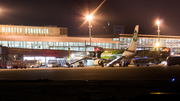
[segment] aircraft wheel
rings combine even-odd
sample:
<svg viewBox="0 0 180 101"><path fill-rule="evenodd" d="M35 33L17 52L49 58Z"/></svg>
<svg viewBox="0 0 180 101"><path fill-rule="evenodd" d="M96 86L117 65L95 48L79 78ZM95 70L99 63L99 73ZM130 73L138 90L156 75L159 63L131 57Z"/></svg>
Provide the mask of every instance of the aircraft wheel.
<svg viewBox="0 0 180 101"><path fill-rule="evenodd" d="M123 67L125 67L125 62L123 60L121 63L122 68Z"/></svg>
<svg viewBox="0 0 180 101"><path fill-rule="evenodd" d="M168 66L171 66L171 64L168 64Z"/></svg>
<svg viewBox="0 0 180 101"><path fill-rule="evenodd" d="M169 63L166 64L169 66L171 66L171 64Z"/></svg>

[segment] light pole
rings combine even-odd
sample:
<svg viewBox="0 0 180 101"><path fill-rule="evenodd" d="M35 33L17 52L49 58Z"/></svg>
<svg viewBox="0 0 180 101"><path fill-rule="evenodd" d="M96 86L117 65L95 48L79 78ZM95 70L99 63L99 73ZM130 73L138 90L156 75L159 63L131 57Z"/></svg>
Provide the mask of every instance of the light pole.
<svg viewBox="0 0 180 101"><path fill-rule="evenodd" d="M89 33L90 43L90 47L91 45L91 26L92 28L91 23L92 15L87 15L86 18L89 22Z"/></svg>
<svg viewBox="0 0 180 101"><path fill-rule="evenodd" d="M160 37L159 39L160 31L160 21L158 19L156 23L158 26L158 42L156 46L158 46L159 47L159 51L160 51Z"/></svg>
<svg viewBox="0 0 180 101"><path fill-rule="evenodd" d="M86 16L86 20L82 23L80 27L88 20L89 22L89 33L90 43L90 47L91 45L91 26L92 28L91 24L91 20L94 14L102 5L106 0L103 0L103 2L90 14Z"/></svg>

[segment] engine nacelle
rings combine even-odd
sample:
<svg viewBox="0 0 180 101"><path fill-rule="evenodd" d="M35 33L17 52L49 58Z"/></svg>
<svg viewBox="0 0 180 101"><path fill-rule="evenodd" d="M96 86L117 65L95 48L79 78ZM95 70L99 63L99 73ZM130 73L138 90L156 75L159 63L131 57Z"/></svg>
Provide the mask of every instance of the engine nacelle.
<svg viewBox="0 0 180 101"><path fill-rule="evenodd" d="M101 66L103 63L103 61L99 59L95 59L97 60L94 60L93 64L95 65L93 66Z"/></svg>

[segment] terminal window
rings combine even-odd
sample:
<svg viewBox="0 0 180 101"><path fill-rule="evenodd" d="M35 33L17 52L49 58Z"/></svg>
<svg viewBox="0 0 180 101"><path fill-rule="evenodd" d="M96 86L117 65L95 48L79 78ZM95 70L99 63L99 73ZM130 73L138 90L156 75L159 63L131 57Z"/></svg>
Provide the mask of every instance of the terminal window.
<svg viewBox="0 0 180 101"><path fill-rule="evenodd" d="M119 41L119 38L113 38L113 41Z"/></svg>

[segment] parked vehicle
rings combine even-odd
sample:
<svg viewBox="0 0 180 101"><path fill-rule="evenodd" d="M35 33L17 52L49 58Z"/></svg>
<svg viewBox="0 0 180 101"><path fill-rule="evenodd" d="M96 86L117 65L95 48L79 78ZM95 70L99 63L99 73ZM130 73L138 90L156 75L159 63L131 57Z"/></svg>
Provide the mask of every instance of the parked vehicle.
<svg viewBox="0 0 180 101"><path fill-rule="evenodd" d="M65 65L66 61L64 60L49 60L48 63L48 67L59 67Z"/></svg>
<svg viewBox="0 0 180 101"><path fill-rule="evenodd" d="M40 66L39 61L37 60L25 60L24 63L26 64L27 68L39 68Z"/></svg>
<svg viewBox="0 0 180 101"><path fill-rule="evenodd" d="M84 67L84 65L82 61L80 61L78 67Z"/></svg>
<svg viewBox="0 0 180 101"><path fill-rule="evenodd" d="M134 65L138 67L139 66L149 66L155 63L153 63L154 59L153 58L143 57L137 57L132 59L130 64Z"/></svg>
<svg viewBox="0 0 180 101"><path fill-rule="evenodd" d="M180 67L180 56L169 56L168 58L167 56L166 62L167 60L167 64L168 66L175 65L179 65Z"/></svg>
<svg viewBox="0 0 180 101"><path fill-rule="evenodd" d="M11 60L7 60L6 65L7 69L12 69L14 67L10 64L12 63ZM5 66L1 65L0 68L3 68Z"/></svg>
<svg viewBox="0 0 180 101"><path fill-rule="evenodd" d="M15 60L11 61L11 67L13 68L17 68L15 69L20 68L22 68L20 69L25 68L26 70L26 64L24 64L23 60Z"/></svg>

